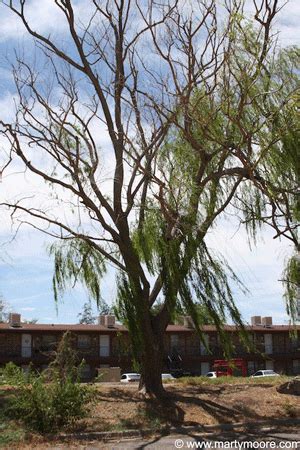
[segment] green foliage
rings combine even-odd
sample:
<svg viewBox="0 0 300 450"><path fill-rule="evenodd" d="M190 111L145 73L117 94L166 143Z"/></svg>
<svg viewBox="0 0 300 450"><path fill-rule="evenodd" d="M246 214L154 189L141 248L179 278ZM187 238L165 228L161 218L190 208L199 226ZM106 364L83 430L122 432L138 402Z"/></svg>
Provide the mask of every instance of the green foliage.
<svg viewBox="0 0 300 450"><path fill-rule="evenodd" d="M59 244L55 243L50 246L49 251L50 255L54 256L54 264L55 266L53 280L53 288L56 302L68 286L74 286L79 280L87 287L89 295L98 303L100 300L100 281L106 270L103 256L96 250L87 241L75 238Z"/></svg>
<svg viewBox="0 0 300 450"><path fill-rule="evenodd" d="M223 343L225 356L230 356L232 349L231 341L223 329L223 325L229 315L234 322L239 327L242 341L249 347L250 342L243 325L241 316L234 302L230 284L234 282L239 285L241 289L245 290L241 282L225 261L211 252L207 247L202 235L197 235L186 226L185 233L180 235L177 240L169 240L164 230L158 228L158 222L153 221L153 210L149 210L150 222L148 224L148 214L146 214L145 223L142 231L135 236L136 250L146 263L148 270L154 269L162 273L164 278L163 293L164 298L173 320L178 313L182 311L190 315L201 338L202 334L201 327L208 322L215 324ZM125 286L129 286L127 280L123 280L122 289L119 290L118 305L124 311L123 316L127 318L127 324L132 335L139 336L139 332L137 328L136 311L134 304L134 296L131 291L131 299ZM152 308L152 314L159 313L160 308ZM147 239L150 235L150 246L147 248ZM136 237L143 234L143 238ZM152 239L155 234L156 240ZM138 345L139 341L134 345Z"/></svg>
<svg viewBox="0 0 300 450"><path fill-rule="evenodd" d="M45 371L41 373L35 372L30 367L28 372L24 372L21 368L12 363L8 363L3 370L2 379L2 383L8 384L15 387L16 391L13 395L8 408L8 414L10 418L22 420L29 428L41 432L52 432L60 429L64 427L73 425L75 421L85 416L88 411L88 404L92 398L92 391L86 387L79 384L80 373L82 368L82 364L78 365L77 356L74 350L72 343L73 338L70 332L66 332L63 336L58 346L55 359Z"/></svg>
<svg viewBox="0 0 300 450"><path fill-rule="evenodd" d="M78 381L80 377L80 367L78 364L78 356L74 347L73 341L75 339L71 332L67 331L63 335L58 345L54 361L49 366L50 371L54 370L54 373L58 375L62 383L68 378L74 381Z"/></svg>
<svg viewBox="0 0 300 450"><path fill-rule="evenodd" d="M118 320L126 325L130 333L130 336L134 365L138 365L139 355L142 350L143 351L144 347L141 329L139 325L139 316L141 317L143 313L142 308L142 302L138 302L138 297L136 294L134 286L124 274L119 276L117 284L118 288L117 295L117 303L115 309L115 313Z"/></svg>
<svg viewBox="0 0 300 450"><path fill-rule="evenodd" d="M22 368L16 365L12 362L8 362L5 366L1 373L1 384L4 384L13 386L17 386L21 384L24 384L27 379L28 384L30 380L30 375L25 373L22 369Z"/></svg>
<svg viewBox="0 0 300 450"><path fill-rule="evenodd" d="M95 324L96 320L96 316L94 315L92 305L90 299L88 302L84 303L82 312L78 314L79 322L79 323L84 324ZM97 305L97 309L98 315L108 315L113 313L114 311L114 307L109 305L108 304L105 300L101 299L100 298Z"/></svg>
<svg viewBox="0 0 300 450"><path fill-rule="evenodd" d="M91 399L91 393L88 389L73 381L71 377L67 377L63 383L58 375L52 379L52 381L47 383L43 375L30 375L30 384L28 384L25 375L23 383L19 382L17 393L13 395L8 411L9 416L14 419L20 419L31 429L41 432L53 432L67 426L73 425L75 421L84 417L87 412L87 404Z"/></svg>
<svg viewBox="0 0 300 450"><path fill-rule="evenodd" d="M285 285L285 296L287 307L287 312L291 317L291 318L295 320L297 316L297 304L298 292L300 288L300 257L298 253L289 259L286 265L283 275L283 281Z"/></svg>
<svg viewBox="0 0 300 450"><path fill-rule="evenodd" d="M115 263L120 261L121 272L117 276L117 316L129 329L136 361L141 351L146 355L147 330L162 329L168 322L164 317L173 318L180 311L188 312L201 336L201 327L208 320L215 324L224 348L225 356L230 356L231 343L223 329L224 323L230 318L239 328L245 344L250 346L232 291L233 283L244 289L238 278L223 258L208 249L206 235L218 225L217 220L228 212L237 216L240 222L245 225L249 240L255 242L261 228L266 223L275 228L277 237L286 234L295 243L297 239L294 223L299 219L299 163L300 159L298 94L299 90L299 51L295 48L272 53L272 32L267 29L268 23L256 27L243 16L242 1L229 16L229 31L224 38L224 53L214 57L208 74L199 68L199 75L177 96L166 95L166 104L156 104L149 117L158 114L158 122L169 131L164 140L136 154L125 147L132 139L124 139L124 160L133 171L126 198L126 186L122 185L121 206L116 196L105 205L105 195L99 202L110 218L106 225L108 233L105 250L97 250L97 239L72 239L59 246L52 246L49 251L55 258L54 291L56 300L69 284L80 281L87 286L90 296L100 303L100 281L105 271L104 256L113 250ZM153 304L149 295L152 277L158 280L160 297ZM293 282L295 271L292 260L288 267L288 298L294 295ZM92 173L81 169L80 178L84 184ZM69 150L74 148L74 141L61 136ZM185 38L178 42L174 32L174 48L178 43L184 47ZM114 181L114 194L118 183L123 178L116 175ZM265 13L272 21L271 9L266 7ZM131 211L137 211L137 221L132 218ZM178 87L185 78L181 79L178 70ZM171 109L167 115L165 107L168 102ZM77 129L76 134L84 135L84 130ZM120 166L120 174L127 172ZM220 49L216 44L213 54ZM83 202L89 212L89 204ZM121 165L122 158L115 163ZM199 314L199 307L205 312Z"/></svg>
<svg viewBox="0 0 300 450"><path fill-rule="evenodd" d="M52 432L74 424L76 420L84 418L88 411L88 403L92 401L93 394L91 389L79 384L79 378L82 365L76 366L76 360L70 347L70 334L66 332L60 344L55 361L51 364L49 368L40 374L32 370L32 367L26 374L23 370L12 363L9 363L5 366L2 377L2 382L13 386L17 389L14 391L7 410L9 417L13 419L20 419L31 429L42 432Z"/></svg>
<svg viewBox="0 0 300 450"><path fill-rule="evenodd" d="M94 324L96 319L97 318L93 315L93 311L92 306L90 301L85 303L84 303L82 312L78 314L79 322L81 324Z"/></svg>
<svg viewBox="0 0 300 450"><path fill-rule="evenodd" d="M97 306L97 310L99 315L105 315L114 314L114 305L109 305L105 300L101 299Z"/></svg>
<svg viewBox="0 0 300 450"><path fill-rule="evenodd" d="M5 423L0 425L0 448L20 448L22 444L23 445L26 438L26 432L23 431L25 430L20 429L16 429L16 428L15 424L9 424Z"/></svg>

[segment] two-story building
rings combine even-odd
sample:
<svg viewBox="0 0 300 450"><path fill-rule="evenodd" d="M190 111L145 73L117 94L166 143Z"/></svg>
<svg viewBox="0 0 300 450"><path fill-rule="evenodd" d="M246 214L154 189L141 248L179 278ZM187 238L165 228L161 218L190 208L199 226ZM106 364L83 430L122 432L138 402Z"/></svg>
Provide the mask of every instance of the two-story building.
<svg viewBox="0 0 300 450"><path fill-rule="evenodd" d="M100 316L97 325L73 324L22 324L20 314L11 314L9 322L0 324L0 365L2 366L11 361L26 368L30 363L41 369L46 368L53 357L58 343L64 333L69 330L74 338L74 349L80 358L85 360L85 376L88 380L95 375L98 368L119 366L123 372L132 370L132 360L130 350L130 339L127 329L122 325L116 323L114 316ZM270 317L262 318L256 315L252 320L251 325L246 328L254 345L251 350L245 348L240 341L238 330L235 326L226 325L225 329L234 345L233 357L243 358L247 363L249 375L259 369L273 369L278 372L293 375L300 374L300 325L296 330L296 334L291 335L292 327L287 325L273 325ZM165 371L180 369L196 374L204 374L212 369L213 360L223 358L223 346L214 326L208 325L202 327L205 346L195 331L189 318L183 318L182 323L169 325L165 335Z"/></svg>

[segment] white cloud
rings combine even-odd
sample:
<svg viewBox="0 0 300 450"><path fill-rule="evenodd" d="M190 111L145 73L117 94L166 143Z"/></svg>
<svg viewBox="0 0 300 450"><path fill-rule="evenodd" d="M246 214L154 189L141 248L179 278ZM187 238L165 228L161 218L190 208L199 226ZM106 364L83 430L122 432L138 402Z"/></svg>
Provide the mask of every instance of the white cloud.
<svg viewBox="0 0 300 450"><path fill-rule="evenodd" d="M26 16L29 20L33 30L46 33L56 32L64 29L65 25L64 17L62 13L52 0L34 0L30 2L26 2L25 6ZM1 5L0 34L0 41L5 41L7 40L24 38L27 34L25 27L17 16L7 7Z"/></svg>
<svg viewBox="0 0 300 450"><path fill-rule="evenodd" d="M250 251L247 242L247 237L244 230L233 236L235 230L232 224L227 226L223 224L210 237L209 241L212 246L224 253L232 267L244 281L251 291L248 297L239 296L238 301L247 320L252 314L273 315L279 323L286 319L282 300L282 288L278 280L280 276L284 260L292 250L286 242L281 243L273 240L271 233L264 233L265 242L259 243L258 248ZM34 277L51 279L51 268L49 271L49 260L46 256L43 248L45 237L38 232L25 232L7 249L13 257L12 264L28 263L35 264L36 270L36 275L28 275L18 276L19 283L31 283L34 287ZM65 21L63 15L52 0L34 0L28 3L28 13L34 28L44 33L63 33L65 29ZM21 194L30 194L38 196L41 202L47 201L48 187L37 177L27 174L13 175L9 172L0 186L0 198L14 198ZM300 0L291 0L283 9L277 19L276 26L280 31L280 39L284 45L299 42ZM1 6L0 25L0 42L10 39L25 38L25 30L22 24L8 9ZM97 138L97 142L105 151L105 158L101 175L102 182L111 177L113 170L112 162L109 158L109 142L107 130L103 124L95 120L92 124L92 131ZM13 108L13 96L7 91L0 101L1 116L5 120L10 120ZM38 301L42 304L44 294L48 295L49 291L36 293L11 299L14 304L19 304ZM0 230L2 242L7 238L11 225L9 214L1 212ZM115 284L111 273L104 282L104 296L108 301L115 296ZM36 310L32 305L21 309L25 311ZM52 317L44 317L41 321L57 321ZM79 298L78 291L74 291L72 300ZM83 8L85 2L77 3L77 8ZM78 307L80 302L72 302L72 306ZM14 171L21 167L15 166ZM60 206L62 213L64 206ZM81 16L84 20L84 11Z"/></svg>
<svg viewBox="0 0 300 450"><path fill-rule="evenodd" d="M279 41L283 46L292 45L300 45L300 29L299 25L300 21L300 4L299 0L289 0L279 13L275 22L275 28L277 28L279 32Z"/></svg>
<svg viewBox="0 0 300 450"><path fill-rule="evenodd" d="M247 235L244 229L237 230L237 225L234 221L228 222L221 221L213 232L209 234L208 243L211 248L221 253L226 259L231 267L248 289L249 293L245 296L234 287L234 298L245 319L249 321L252 315L269 315L273 317L275 323L284 323L289 319L285 311L285 305L283 297L284 289L280 281L285 261L293 252L293 246L286 240L273 240L274 232L266 227L262 232L256 246L249 247Z"/></svg>
<svg viewBox="0 0 300 450"><path fill-rule="evenodd" d="M27 0L25 3L25 16L32 30L47 36L51 34L57 38L57 36L65 33L69 29L65 15L53 0ZM10 40L23 40L30 37L20 18L7 7L1 3L0 8L0 42L4 42ZM88 23L89 19L93 13L94 9L91 2L89 3L89 7L87 7L87 2L83 0L73 2L73 10L76 18L76 22L84 23Z"/></svg>

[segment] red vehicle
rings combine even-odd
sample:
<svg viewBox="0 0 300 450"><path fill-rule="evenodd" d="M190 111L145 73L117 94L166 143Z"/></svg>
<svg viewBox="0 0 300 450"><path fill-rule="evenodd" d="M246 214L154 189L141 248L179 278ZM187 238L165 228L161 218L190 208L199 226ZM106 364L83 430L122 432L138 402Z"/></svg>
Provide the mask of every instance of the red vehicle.
<svg viewBox="0 0 300 450"><path fill-rule="evenodd" d="M246 377L247 375L247 364L245 360L241 359L232 359L230 360L215 360L213 365L213 369L216 373L217 378L218 377L223 376L241 376Z"/></svg>

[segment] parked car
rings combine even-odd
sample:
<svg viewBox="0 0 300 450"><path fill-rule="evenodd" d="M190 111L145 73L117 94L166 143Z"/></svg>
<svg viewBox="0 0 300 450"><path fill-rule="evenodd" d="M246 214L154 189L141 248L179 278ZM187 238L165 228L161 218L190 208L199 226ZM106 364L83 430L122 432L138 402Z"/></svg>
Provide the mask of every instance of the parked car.
<svg viewBox="0 0 300 450"><path fill-rule="evenodd" d="M175 377L170 373L163 373L162 375L161 373L162 381L169 380L175 380Z"/></svg>
<svg viewBox="0 0 300 450"><path fill-rule="evenodd" d="M251 378L262 377L266 377L281 376L277 373L273 371L275 370L260 370L256 372L251 376Z"/></svg>
<svg viewBox="0 0 300 450"><path fill-rule="evenodd" d="M141 375L137 373L124 373L126 374L122 374L120 382L121 381L123 383L138 382L140 381Z"/></svg>
<svg viewBox="0 0 300 450"><path fill-rule="evenodd" d="M205 375L205 377L213 378L217 378L217 375L215 371L209 371L211 372L207 372Z"/></svg>

